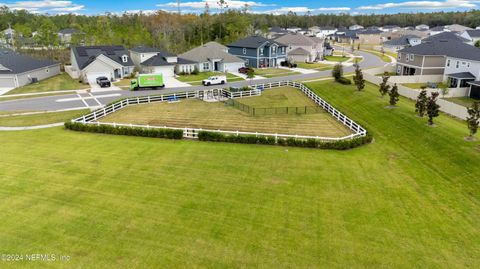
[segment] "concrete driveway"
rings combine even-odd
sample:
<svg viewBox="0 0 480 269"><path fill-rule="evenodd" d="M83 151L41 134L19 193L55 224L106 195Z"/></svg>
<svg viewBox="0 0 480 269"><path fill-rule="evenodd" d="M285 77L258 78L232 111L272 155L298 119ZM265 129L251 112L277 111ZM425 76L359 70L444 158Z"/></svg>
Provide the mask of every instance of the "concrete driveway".
<svg viewBox="0 0 480 269"><path fill-rule="evenodd" d="M164 77L164 80L165 88L172 88L187 87L191 86L190 84L183 82L180 81L173 77Z"/></svg>
<svg viewBox="0 0 480 269"><path fill-rule="evenodd" d="M8 92L14 89L15 88L4 88L0 87L0 95L6 94Z"/></svg>

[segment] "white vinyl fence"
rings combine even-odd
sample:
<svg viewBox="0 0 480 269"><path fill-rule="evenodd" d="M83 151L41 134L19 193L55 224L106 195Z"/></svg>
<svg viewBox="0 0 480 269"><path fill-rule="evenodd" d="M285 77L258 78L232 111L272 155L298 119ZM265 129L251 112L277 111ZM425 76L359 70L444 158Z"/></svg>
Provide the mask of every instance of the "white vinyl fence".
<svg viewBox="0 0 480 269"><path fill-rule="evenodd" d="M72 122L87 124L104 125L108 125L116 127L130 127L164 129L183 130L185 138L198 138L198 133L204 131L235 135L245 135L266 136L278 138L313 139L328 141L334 141L349 140L358 137L366 136L367 132L364 128L346 116L317 95L307 87L300 83L289 81L281 81L277 82L252 85L250 91L244 91L232 92L222 89L206 90L202 90L179 93L166 94L155 96L136 97L124 99L92 112L76 119L72 120ZM104 117L128 106L158 102L168 102L180 99L199 98L208 92L217 91L220 96L231 98L241 98L260 95L262 90L286 86L297 88L340 122L353 131L353 134L343 137L328 137L295 135L235 131L213 130L194 128L182 128L166 126L137 125L131 124L108 123L98 122L98 120Z"/></svg>

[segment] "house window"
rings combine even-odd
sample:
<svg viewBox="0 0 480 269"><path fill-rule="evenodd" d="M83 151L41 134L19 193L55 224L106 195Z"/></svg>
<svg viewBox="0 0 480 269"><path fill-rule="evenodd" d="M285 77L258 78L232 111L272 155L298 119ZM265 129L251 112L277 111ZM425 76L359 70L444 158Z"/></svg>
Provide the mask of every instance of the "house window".
<svg viewBox="0 0 480 269"><path fill-rule="evenodd" d="M456 68L459 68L459 61L456 61Z"/></svg>
<svg viewBox="0 0 480 269"><path fill-rule="evenodd" d="M272 47L272 52L275 53L276 53L277 49L277 47L275 46Z"/></svg>
<svg viewBox="0 0 480 269"><path fill-rule="evenodd" d="M264 48L260 48L260 55L263 55L264 53Z"/></svg>
<svg viewBox="0 0 480 269"><path fill-rule="evenodd" d="M245 62L248 67L249 64L249 59L246 59Z"/></svg>
<svg viewBox="0 0 480 269"><path fill-rule="evenodd" d="M401 72L401 67L399 64L397 67L397 74L400 74Z"/></svg>
<svg viewBox="0 0 480 269"><path fill-rule="evenodd" d="M285 47L281 47L283 48L281 50L284 55L285 52Z"/></svg>
<svg viewBox="0 0 480 269"><path fill-rule="evenodd" d="M447 67L450 67L450 60L447 60Z"/></svg>
<svg viewBox="0 0 480 269"><path fill-rule="evenodd" d="M243 48L243 54L246 54L247 53L247 49L245 48Z"/></svg>
<svg viewBox="0 0 480 269"><path fill-rule="evenodd" d="M468 62L467 65L467 67L470 67L470 62Z"/></svg>
<svg viewBox="0 0 480 269"><path fill-rule="evenodd" d="M209 63L207 62L205 63L203 63L203 69L205 70L209 70Z"/></svg>
<svg viewBox="0 0 480 269"><path fill-rule="evenodd" d="M123 55L122 57L122 61L123 63L127 63L128 61L128 56L127 55Z"/></svg>
<svg viewBox="0 0 480 269"><path fill-rule="evenodd" d="M414 54L410 54L410 61L414 61Z"/></svg>
<svg viewBox="0 0 480 269"><path fill-rule="evenodd" d="M401 60L401 53L398 53L398 57L397 55L398 60Z"/></svg>

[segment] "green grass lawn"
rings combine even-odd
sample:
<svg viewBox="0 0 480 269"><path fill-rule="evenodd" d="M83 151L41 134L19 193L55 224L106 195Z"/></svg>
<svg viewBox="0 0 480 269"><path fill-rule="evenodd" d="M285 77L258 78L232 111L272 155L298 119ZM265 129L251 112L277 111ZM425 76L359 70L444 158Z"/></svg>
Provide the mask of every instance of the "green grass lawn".
<svg viewBox="0 0 480 269"><path fill-rule="evenodd" d="M159 103L137 106L132 106L105 117L102 121L111 123L138 124L157 126L165 126L182 128L186 127L203 129L271 133L298 135L306 135L328 137L342 137L350 135L351 131L323 110L316 111L314 102L297 89L287 87L264 91L260 97L252 97L236 100L239 102L257 108L257 114L254 116L240 109L220 103L211 103L198 100L183 100L178 103ZM294 114L295 109L290 109L290 114L285 110L281 110L284 114L275 115L273 110L263 111L259 108L277 108L280 107L308 107L308 114Z"/></svg>
<svg viewBox="0 0 480 269"><path fill-rule="evenodd" d="M234 75L230 73L226 73L212 72L201 72L196 75L190 74L192 75L182 75L177 77L178 80L184 82L188 83L192 85L201 85L202 80L206 79L211 76L220 75L226 75L227 77L227 81L230 82L245 80L242 78Z"/></svg>
<svg viewBox="0 0 480 269"><path fill-rule="evenodd" d="M451 98L443 98L446 100L466 107L471 107L474 102L480 102L480 100L478 100L468 97L455 97Z"/></svg>
<svg viewBox="0 0 480 269"><path fill-rule="evenodd" d="M361 50L375 55L383 60L383 61L387 63L391 63L392 61L392 59L386 55L388 55L392 53L385 52L383 53L379 51L371 50L367 50L361 49ZM396 58L395 56L394 58Z"/></svg>
<svg viewBox="0 0 480 269"><path fill-rule="evenodd" d="M76 111L55 112L49 113L45 113L29 115L8 116L0 115L0 126L7 127L29 126L42 125L54 123L64 122L66 121L85 114L89 112L89 110L74 110Z"/></svg>
<svg viewBox="0 0 480 269"><path fill-rule="evenodd" d="M387 98L379 98L378 88L368 84L364 92L357 92L354 87L328 82L309 83L325 99L369 129L375 140L372 144L348 151L321 150L187 141L176 141L148 138L115 136L67 131L60 128L20 132L0 132L0 200L0 248L2 253L40 252L70 255L72 259L67 263L25 262L5 265L26 268L50 267L57 268L328 268L480 268L480 166L480 143L463 141L467 131L465 123L442 114L436 121L438 127L432 128L425 125L426 120L414 116L414 103L402 98L397 109L385 109Z"/></svg>
<svg viewBox="0 0 480 269"><path fill-rule="evenodd" d="M112 83L116 86L124 88L129 87L130 87L131 83L131 80L133 80L129 78L127 79L123 79L117 82Z"/></svg>
<svg viewBox="0 0 480 269"><path fill-rule="evenodd" d="M300 73L285 69L281 68L255 68L254 71L255 75L261 76L262 77L269 78L285 76L295 75Z"/></svg>
<svg viewBox="0 0 480 269"><path fill-rule="evenodd" d="M402 85L412 89L421 89L422 86L427 86L427 84L425 83L404 83ZM447 87L447 84L443 83L434 83L436 84L438 89L445 88Z"/></svg>
<svg viewBox="0 0 480 269"><path fill-rule="evenodd" d="M336 62L342 62L346 61L350 59L350 57L336 56L326 56L323 58L327 61Z"/></svg>
<svg viewBox="0 0 480 269"><path fill-rule="evenodd" d="M317 63L306 63L300 62L296 65L300 68L309 69L322 70L326 70L333 69L333 65L329 64Z"/></svg>
<svg viewBox="0 0 480 269"><path fill-rule="evenodd" d="M79 81L72 79L66 72L61 74L41 81L37 83L28 85L14 89L6 94L7 95L29 93L45 92L56 91L73 90L84 89L89 88L89 86L78 82Z"/></svg>

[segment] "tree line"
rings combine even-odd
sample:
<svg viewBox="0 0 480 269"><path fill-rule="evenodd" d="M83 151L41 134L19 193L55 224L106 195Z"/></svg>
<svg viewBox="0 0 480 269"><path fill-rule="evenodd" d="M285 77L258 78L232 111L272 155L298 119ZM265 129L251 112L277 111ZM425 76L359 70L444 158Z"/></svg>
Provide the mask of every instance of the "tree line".
<svg viewBox="0 0 480 269"><path fill-rule="evenodd" d="M80 38L74 38L71 44L83 43L87 45L110 44L119 44L131 47L138 45L146 45L155 46L176 53L183 52L191 48L210 41L217 41L223 43L228 43L252 34L257 30L267 32L269 27L278 26L285 28L290 27L296 27L307 28L315 25L340 27L358 24L365 26L397 25L402 27L420 24L426 24L432 26L458 23L470 27L480 26L480 11L420 13L410 14L381 14L361 15L337 14L301 15L291 12L285 15L257 14L250 13L247 6L241 10L222 9L220 13L212 13L207 3L201 14L179 14L160 11L153 14L106 14L91 16L70 14L60 15L32 14L24 10L11 10L6 7L0 7L0 29L5 29L10 26L24 37L29 38L36 31L35 43L46 46L59 44L57 35L58 31L65 28L74 28L86 33Z"/></svg>

